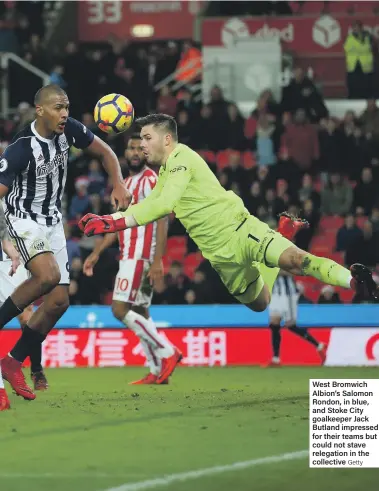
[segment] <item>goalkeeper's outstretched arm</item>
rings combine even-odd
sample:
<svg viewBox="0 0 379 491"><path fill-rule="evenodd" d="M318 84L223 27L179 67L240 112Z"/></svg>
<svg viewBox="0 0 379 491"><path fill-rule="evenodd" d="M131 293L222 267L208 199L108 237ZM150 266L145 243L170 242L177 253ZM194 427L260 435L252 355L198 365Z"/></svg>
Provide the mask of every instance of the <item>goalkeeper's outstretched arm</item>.
<svg viewBox="0 0 379 491"><path fill-rule="evenodd" d="M157 185L149 196L141 202L128 208L126 211L113 214L112 217L116 220L124 218L126 222L126 228L142 225L153 222L170 214L174 209L177 203L181 198L187 187L190 179L190 171L181 166L179 171L173 172L176 169L169 170L169 176L161 189L159 189L159 180Z"/></svg>

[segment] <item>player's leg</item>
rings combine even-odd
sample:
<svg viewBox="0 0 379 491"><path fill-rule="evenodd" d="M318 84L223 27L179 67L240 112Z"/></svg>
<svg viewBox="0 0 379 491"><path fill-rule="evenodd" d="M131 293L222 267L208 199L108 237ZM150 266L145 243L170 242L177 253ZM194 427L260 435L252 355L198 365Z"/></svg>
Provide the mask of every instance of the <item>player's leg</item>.
<svg viewBox="0 0 379 491"><path fill-rule="evenodd" d="M327 284L348 288L352 288L366 297L373 298L378 298L379 294L378 288L373 278L370 269L363 265L359 264L355 264L351 266L350 270L327 258L315 256L296 247L292 246L287 249L280 255L279 262L280 267L290 273L296 275L302 275L311 276Z"/></svg>
<svg viewBox="0 0 379 491"><path fill-rule="evenodd" d="M31 365L31 377L34 386L34 390L43 391L48 390L48 384L47 379L43 370L42 363L42 345L37 344L33 346L33 350L29 354ZM24 309L23 313L18 316L19 321L22 329L27 325L29 325L29 322L33 314L33 307L32 305Z"/></svg>
<svg viewBox="0 0 379 491"><path fill-rule="evenodd" d="M326 346L318 341L309 333L307 329L303 327L299 327L297 324L298 302L298 293L287 296L286 300L287 306L284 316L285 325L289 331L300 337L314 346L318 352L321 359L322 363L324 363L326 356Z"/></svg>
<svg viewBox="0 0 379 491"><path fill-rule="evenodd" d="M270 314L269 318L270 324L269 324L271 335L272 353L272 357L269 366L280 366L280 359L281 337L281 318L280 314L274 312Z"/></svg>
<svg viewBox="0 0 379 491"><path fill-rule="evenodd" d="M155 384L161 368L161 362L157 355L154 352L154 347L149 343L148 343L137 335L139 339L150 370L148 374L140 380L130 383L131 385L150 384ZM145 320L149 319L149 314L147 309L143 308L136 308L132 309L132 304L115 300L112 301L112 311L115 317L132 330L133 321L128 322L124 320L132 317L128 315L131 310L134 310L137 314L142 316Z"/></svg>
<svg viewBox="0 0 379 491"><path fill-rule="evenodd" d="M32 220L24 219L15 219L7 222L9 233L22 258L24 264L30 272L30 277L15 289L15 291L8 297L0 308L0 329L12 319L21 314L23 310L37 299L53 290L60 280L61 276L59 267L54 256L45 232L44 228Z"/></svg>
<svg viewBox="0 0 379 491"><path fill-rule="evenodd" d="M147 274L150 267L150 262L142 260L125 260L120 262L120 266L116 279L113 297L113 312L115 316L128 327L142 340L151 347L157 357L162 359L162 369L156 381L159 384L165 381L172 373L176 365L180 360L182 355L178 349L173 346L162 336L157 331L154 323L149 320L149 314L143 315L133 306L150 306L152 295L152 291ZM125 304L132 304L134 309L125 310Z"/></svg>
<svg viewBox="0 0 379 491"><path fill-rule="evenodd" d="M4 377L11 385L15 392L25 398L31 400L35 399L35 395L27 384L21 369L22 364L27 357L32 353L36 353L41 350L41 346L47 335L53 328L56 323L67 309L69 305L68 285L58 285L48 294L44 296L44 301L32 315L27 325L24 326L21 336L7 356L2 360L2 364Z"/></svg>
<svg viewBox="0 0 379 491"><path fill-rule="evenodd" d="M32 245L29 250L40 248L44 245L52 248L50 253L39 253L30 260L29 269L32 276L21 287L31 281L43 267L47 268L49 263L54 269L54 282L58 282L52 290L50 284L49 291L44 296L44 302L32 315L27 325L23 328L21 336L12 350L2 361L3 374L5 379L9 382L16 393L30 400L35 399L35 395L26 383L21 366L26 357L41 350L41 346L47 335L67 309L69 305L69 297L68 293L69 279L68 259L65 238L62 224L58 223L47 231L42 230L49 236L45 240L37 239Z"/></svg>
<svg viewBox="0 0 379 491"><path fill-rule="evenodd" d="M321 359L322 363L324 363L326 358L326 345L320 342L314 337L309 333L307 328L302 328L297 326L296 321L292 321L286 324L286 328L287 327L289 331L295 334L311 344L316 348Z"/></svg>

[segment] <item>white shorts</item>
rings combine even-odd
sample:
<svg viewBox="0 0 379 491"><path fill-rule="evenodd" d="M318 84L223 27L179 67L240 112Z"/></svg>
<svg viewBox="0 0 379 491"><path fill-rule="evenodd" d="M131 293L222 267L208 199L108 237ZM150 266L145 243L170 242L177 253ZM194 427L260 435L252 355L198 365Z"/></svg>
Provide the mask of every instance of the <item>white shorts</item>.
<svg viewBox="0 0 379 491"><path fill-rule="evenodd" d="M150 284L150 280L147 275L149 271L151 264L148 260L141 260L127 259L119 261L119 269L116 278L113 295L113 300L131 304L147 308L150 307L154 290Z"/></svg>
<svg viewBox="0 0 379 491"><path fill-rule="evenodd" d="M277 295L273 294L269 306L269 315L281 317L284 322L288 324L292 324L296 323L297 315L298 299L298 295Z"/></svg>
<svg viewBox="0 0 379 491"><path fill-rule="evenodd" d="M8 260L0 261L0 304L4 303L7 298L12 294L15 289L29 277L29 273L22 264L17 268L16 272L13 276L9 276L9 272L11 269L11 261L7 259Z"/></svg>
<svg viewBox="0 0 379 491"><path fill-rule="evenodd" d="M14 245L20 253L22 260L26 268L31 259L40 254L51 252L53 253L59 267L61 275L60 284L67 285L70 283L69 274L69 267L65 236L62 221L56 224L51 226L42 225L30 219L23 219L12 216L7 216L7 224L9 235Z"/></svg>

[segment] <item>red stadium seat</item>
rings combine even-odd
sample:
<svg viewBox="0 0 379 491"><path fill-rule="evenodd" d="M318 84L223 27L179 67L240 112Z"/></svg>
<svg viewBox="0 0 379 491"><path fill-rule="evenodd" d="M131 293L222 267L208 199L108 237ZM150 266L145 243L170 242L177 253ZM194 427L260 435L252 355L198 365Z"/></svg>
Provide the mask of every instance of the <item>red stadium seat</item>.
<svg viewBox="0 0 379 491"><path fill-rule="evenodd" d="M242 156L243 160L243 167L246 169L250 169L256 166L256 160L255 155L253 152L249 151L245 151Z"/></svg>
<svg viewBox="0 0 379 491"><path fill-rule="evenodd" d="M321 218L320 223L320 230L333 229L337 232L340 227L343 226L344 222L344 218L342 217L326 216Z"/></svg>
<svg viewBox="0 0 379 491"><path fill-rule="evenodd" d="M220 172L222 170L229 165L230 156L233 154L239 154L240 156L240 152L234 150L229 149L218 152L216 159L217 167Z"/></svg>
<svg viewBox="0 0 379 491"><path fill-rule="evenodd" d="M169 250L172 248L187 248L187 236L182 235L184 236L176 236L168 237L167 242L167 250Z"/></svg>
<svg viewBox="0 0 379 491"><path fill-rule="evenodd" d="M198 150L197 153L208 163L215 163L216 161L216 155L213 151L209 150Z"/></svg>
<svg viewBox="0 0 379 491"><path fill-rule="evenodd" d="M190 278L191 279L192 279L197 268L201 263L204 259L201 253L191 253L185 258L183 266L184 274Z"/></svg>
<svg viewBox="0 0 379 491"><path fill-rule="evenodd" d="M363 228L364 224L367 222L368 218L365 216L358 216L356 222L357 222L357 226L361 228Z"/></svg>

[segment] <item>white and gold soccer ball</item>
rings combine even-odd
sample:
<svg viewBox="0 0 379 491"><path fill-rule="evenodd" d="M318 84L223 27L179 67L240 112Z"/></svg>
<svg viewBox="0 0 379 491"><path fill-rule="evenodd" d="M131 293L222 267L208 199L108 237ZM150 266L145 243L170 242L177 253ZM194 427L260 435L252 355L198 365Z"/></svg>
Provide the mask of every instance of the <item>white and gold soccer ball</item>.
<svg viewBox="0 0 379 491"><path fill-rule="evenodd" d="M116 134L124 132L130 128L134 120L134 109L132 104L129 99L122 95L114 93L103 96L97 103L94 110L94 120L99 128L106 133L111 134Z"/></svg>

